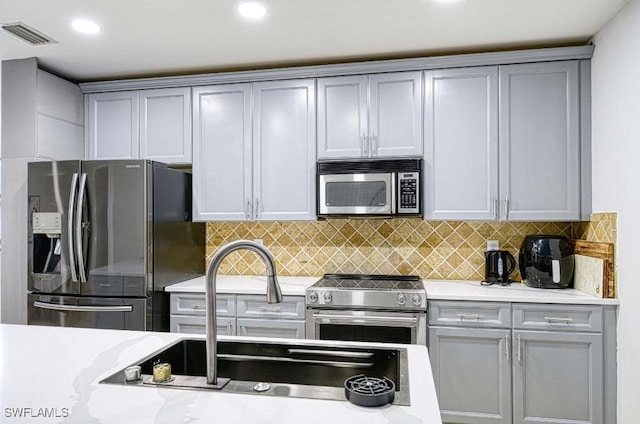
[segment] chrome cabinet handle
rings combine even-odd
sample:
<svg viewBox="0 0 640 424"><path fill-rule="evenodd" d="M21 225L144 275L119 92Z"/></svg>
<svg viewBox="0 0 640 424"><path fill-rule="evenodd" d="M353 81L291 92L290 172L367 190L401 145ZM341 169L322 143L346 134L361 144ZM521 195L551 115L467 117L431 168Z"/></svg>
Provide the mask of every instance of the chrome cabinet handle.
<svg viewBox="0 0 640 424"><path fill-rule="evenodd" d="M506 196L504 202L505 208L504 216L507 220L509 215L510 201L508 197L507 197Z"/></svg>
<svg viewBox="0 0 640 424"><path fill-rule="evenodd" d="M256 199L255 202L255 210L254 212L255 220L257 220L259 219L260 211L260 203L259 199Z"/></svg>
<svg viewBox="0 0 640 424"><path fill-rule="evenodd" d="M227 325L227 334L228 336L232 336L233 335L232 332L232 326L230 321Z"/></svg>
<svg viewBox="0 0 640 424"><path fill-rule="evenodd" d="M493 218L497 220L498 219L499 201L497 197L493 197L493 201L492 199L493 204L493 208L492 215L493 213Z"/></svg>
<svg viewBox="0 0 640 424"><path fill-rule="evenodd" d="M67 227L68 235L68 243L69 265L71 270L72 282L78 282L78 276L76 272L76 266L74 248L73 226L74 220L74 207L78 181L78 173L73 173L70 191L70 195L68 207L68 229Z"/></svg>
<svg viewBox="0 0 640 424"><path fill-rule="evenodd" d="M278 313L282 312L282 309L279 307L269 307L261 306L257 308L257 309L262 312L269 312Z"/></svg>
<svg viewBox="0 0 640 424"><path fill-rule="evenodd" d="M361 152L363 157L368 157L368 146L366 133L365 135L364 132L361 138Z"/></svg>
<svg viewBox="0 0 640 424"><path fill-rule="evenodd" d="M206 306L204 305L193 305L192 309L193 308L195 310L199 310L206 309Z"/></svg>
<svg viewBox="0 0 640 424"><path fill-rule="evenodd" d="M521 362L521 337L519 334L517 337L517 358L518 362Z"/></svg>
<svg viewBox="0 0 640 424"><path fill-rule="evenodd" d="M479 320L483 318L483 315L475 313L474 314L466 313L458 313L457 316L461 319L459 320L470 319L474 319Z"/></svg>
<svg viewBox="0 0 640 424"><path fill-rule="evenodd" d="M509 361L510 361L510 348L511 350L510 343L510 338L508 334L506 335L505 336L505 352L506 360Z"/></svg>
<svg viewBox="0 0 640 424"><path fill-rule="evenodd" d="M84 266L85 261L84 258L82 238L82 209L84 205L84 202L87 174L83 172L80 178L80 183L76 213L76 249L80 282L85 283L87 282Z"/></svg>
<svg viewBox="0 0 640 424"><path fill-rule="evenodd" d="M251 213L252 207L251 203L249 199L246 200L245 210L245 212L244 210L247 219L250 220L251 218Z"/></svg>
<svg viewBox="0 0 640 424"><path fill-rule="evenodd" d="M544 319L544 320L552 322L557 322L570 323L574 321L572 318L564 317L549 317L545 316Z"/></svg>
<svg viewBox="0 0 640 424"><path fill-rule="evenodd" d="M372 139L371 145L372 147L372 156L378 156L378 142L376 134L371 137Z"/></svg>

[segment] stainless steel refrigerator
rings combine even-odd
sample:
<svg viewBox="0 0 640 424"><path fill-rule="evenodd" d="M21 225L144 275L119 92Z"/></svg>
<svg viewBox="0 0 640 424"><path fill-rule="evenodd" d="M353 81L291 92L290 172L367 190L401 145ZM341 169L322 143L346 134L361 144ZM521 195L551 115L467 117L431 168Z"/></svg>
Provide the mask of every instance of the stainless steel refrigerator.
<svg viewBox="0 0 640 424"><path fill-rule="evenodd" d="M163 291L165 286L204 274L205 228L203 223L193 223L191 212L191 175L157 162L141 160L115 160L111 161L76 161L34 162L28 164L28 296L28 324L115 329L169 331L169 294Z"/></svg>

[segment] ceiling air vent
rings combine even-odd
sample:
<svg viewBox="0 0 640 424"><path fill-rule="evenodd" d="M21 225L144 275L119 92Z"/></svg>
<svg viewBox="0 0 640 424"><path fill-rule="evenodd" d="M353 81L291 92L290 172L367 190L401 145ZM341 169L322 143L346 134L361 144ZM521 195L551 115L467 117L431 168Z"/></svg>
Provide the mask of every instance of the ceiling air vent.
<svg viewBox="0 0 640 424"><path fill-rule="evenodd" d="M57 43L57 42L44 34L20 22L12 23L2 24L1 27L3 30L24 41L32 45L40 45Z"/></svg>

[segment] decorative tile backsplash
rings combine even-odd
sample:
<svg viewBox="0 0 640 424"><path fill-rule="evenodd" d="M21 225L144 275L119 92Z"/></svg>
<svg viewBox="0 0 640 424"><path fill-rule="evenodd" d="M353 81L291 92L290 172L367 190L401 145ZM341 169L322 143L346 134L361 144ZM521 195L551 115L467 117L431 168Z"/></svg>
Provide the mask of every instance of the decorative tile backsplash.
<svg viewBox="0 0 640 424"><path fill-rule="evenodd" d="M615 243L617 238L617 213L607 212L609 213L600 213L592 214L590 222L582 222L574 224L574 238L597 242L611 243Z"/></svg>
<svg viewBox="0 0 640 424"><path fill-rule="evenodd" d="M487 240L498 240L501 249L510 251L515 257L525 234L555 234L573 237L573 226L582 224L558 223L446 221L442 222L424 221L418 218L399 218L394 219L334 219L323 221L297 222L212 222L207 224L207 263L218 248L229 242L240 239L261 239L274 256L279 275L320 276L325 273L367 273L417 275L422 278L456 280L481 280L484 276L484 255ZM266 271L261 261L253 252L233 252L222 263L219 272L226 274L262 274ZM603 230L594 229L585 225L585 232L611 231L603 222ZM512 277L520 279L517 271Z"/></svg>

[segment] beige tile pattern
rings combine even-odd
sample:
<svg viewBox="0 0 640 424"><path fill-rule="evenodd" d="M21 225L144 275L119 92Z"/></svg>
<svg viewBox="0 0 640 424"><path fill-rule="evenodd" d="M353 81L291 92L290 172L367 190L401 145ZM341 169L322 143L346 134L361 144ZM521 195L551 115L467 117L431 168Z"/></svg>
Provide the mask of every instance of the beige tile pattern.
<svg viewBox="0 0 640 424"><path fill-rule="evenodd" d="M615 243L617 238L617 213L607 212L609 213L600 213L592 214L590 222L581 222L574 225L574 238L596 242Z"/></svg>
<svg viewBox="0 0 640 424"><path fill-rule="evenodd" d="M589 222L584 222L576 223L573 227L573 238L596 242L611 243L615 245L617 238L617 213L613 212L597 213L591 215ZM618 290L618 283L617 272L615 264L617 251L614 248L614 264L608 269L609 287L609 293L611 298L617 296Z"/></svg>
<svg viewBox="0 0 640 424"><path fill-rule="evenodd" d="M261 239L274 256L279 274L286 275L316 276L326 273L355 273L412 274L431 279L448 279L481 280L484 276L484 254L487 239L498 240L502 249L508 250L517 257L517 252L524 236L528 234L557 234L572 237L572 223L464 222L426 222L417 218L394 219L335 219L311 222L212 222L207 224L207 263L218 248L229 242L240 239ZM234 252L221 263L220 272L228 274L264 274L264 268L257 256L250 252ZM513 278L520 278L518 272Z"/></svg>

